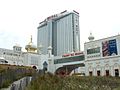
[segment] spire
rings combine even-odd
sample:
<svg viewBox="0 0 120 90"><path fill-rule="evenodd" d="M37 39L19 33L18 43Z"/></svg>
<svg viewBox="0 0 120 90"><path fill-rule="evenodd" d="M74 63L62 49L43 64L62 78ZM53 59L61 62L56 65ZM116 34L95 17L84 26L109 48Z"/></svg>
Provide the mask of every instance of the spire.
<svg viewBox="0 0 120 90"><path fill-rule="evenodd" d="M32 44L32 34L31 37L31 41L30 41Z"/></svg>
<svg viewBox="0 0 120 90"><path fill-rule="evenodd" d="M25 46L25 50L26 48L27 52L31 52L35 53L35 52L37 49L37 47L33 44L32 39L32 34L30 40L30 42Z"/></svg>
<svg viewBox="0 0 120 90"><path fill-rule="evenodd" d="M32 34L30 37L30 42L27 44L32 45L33 44L32 39Z"/></svg>

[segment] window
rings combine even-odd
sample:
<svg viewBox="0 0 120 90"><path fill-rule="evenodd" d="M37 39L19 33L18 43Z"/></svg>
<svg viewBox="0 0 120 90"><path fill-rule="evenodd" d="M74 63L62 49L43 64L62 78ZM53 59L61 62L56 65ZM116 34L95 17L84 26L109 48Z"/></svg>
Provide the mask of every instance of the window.
<svg viewBox="0 0 120 90"><path fill-rule="evenodd" d="M87 54L89 54L100 53L100 47L96 47L98 48L87 49Z"/></svg>

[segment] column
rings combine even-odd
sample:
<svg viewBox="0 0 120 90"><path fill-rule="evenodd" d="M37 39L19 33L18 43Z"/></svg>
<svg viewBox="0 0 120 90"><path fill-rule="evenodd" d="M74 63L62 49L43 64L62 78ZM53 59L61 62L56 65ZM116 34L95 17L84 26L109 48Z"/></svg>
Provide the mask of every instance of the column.
<svg viewBox="0 0 120 90"><path fill-rule="evenodd" d="M112 65L110 68L111 76L115 76L114 67Z"/></svg>

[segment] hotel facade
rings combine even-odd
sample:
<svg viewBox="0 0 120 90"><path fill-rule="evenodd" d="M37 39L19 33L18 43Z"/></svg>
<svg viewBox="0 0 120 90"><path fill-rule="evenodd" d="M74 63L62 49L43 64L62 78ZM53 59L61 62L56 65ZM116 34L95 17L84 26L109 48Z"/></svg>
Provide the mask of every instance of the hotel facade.
<svg viewBox="0 0 120 90"><path fill-rule="evenodd" d="M80 40L79 23L79 13L75 12L77 11L69 12L66 11L62 12L58 14L53 15L47 18L42 22L41 21L38 27L37 45L38 47L41 46L42 46L42 49L41 50L43 54L46 54L47 53L47 49L50 45L52 48L52 54L55 56L59 56L66 53L80 51Z"/></svg>

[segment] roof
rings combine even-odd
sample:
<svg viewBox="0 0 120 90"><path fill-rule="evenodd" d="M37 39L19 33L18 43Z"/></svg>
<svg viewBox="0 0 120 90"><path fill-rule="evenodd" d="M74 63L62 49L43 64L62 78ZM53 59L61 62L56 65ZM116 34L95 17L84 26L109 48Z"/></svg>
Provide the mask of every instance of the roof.
<svg viewBox="0 0 120 90"><path fill-rule="evenodd" d="M117 35L108 37L100 39L87 42L86 42L83 44L94 42L103 40L111 38L111 39L114 38L120 37L120 34Z"/></svg>

